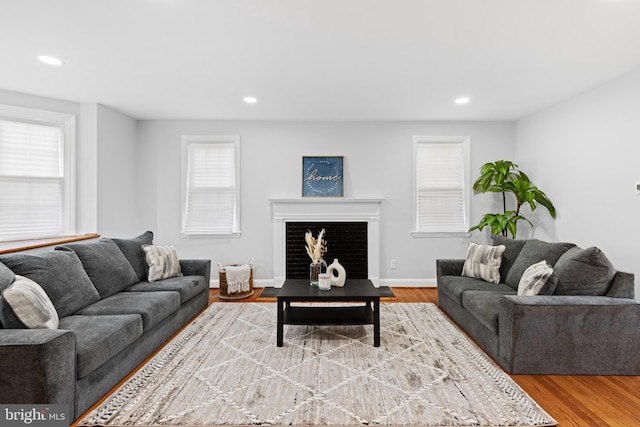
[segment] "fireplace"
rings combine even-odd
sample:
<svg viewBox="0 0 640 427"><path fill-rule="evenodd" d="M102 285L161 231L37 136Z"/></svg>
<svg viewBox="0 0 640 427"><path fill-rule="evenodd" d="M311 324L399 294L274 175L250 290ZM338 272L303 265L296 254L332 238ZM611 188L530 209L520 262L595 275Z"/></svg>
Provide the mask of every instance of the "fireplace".
<svg viewBox="0 0 640 427"><path fill-rule="evenodd" d="M330 265L336 257L348 273L348 278L359 279L368 279L367 244L368 231L366 222L292 222L286 222L286 264L285 277L289 279L303 279L309 277L309 265L311 260L306 251L304 241L304 233L310 230L316 239L321 229L325 229L324 238L327 242L327 251L324 257L325 261Z"/></svg>
<svg viewBox="0 0 640 427"><path fill-rule="evenodd" d="M380 215L381 199L323 198L300 198L296 199L271 199L272 214L274 229L274 287L281 287L284 280L292 274L304 278L308 277L309 258L304 250L304 234L309 228L316 238L319 230L317 226L331 231L333 237L327 236L329 248L325 258L329 265L337 257L347 271L347 278L356 277L368 278L377 286L379 285L380 271ZM366 249L362 266L354 267L353 272L345 263L347 258L331 252L333 245L342 246L338 238L342 232L337 227L350 226L354 224L367 232L366 237L360 241ZM295 272L287 272L287 228L293 229L296 225L304 227L303 231L299 230L295 231L297 241L297 245L304 255L304 259L294 261L300 271Z"/></svg>

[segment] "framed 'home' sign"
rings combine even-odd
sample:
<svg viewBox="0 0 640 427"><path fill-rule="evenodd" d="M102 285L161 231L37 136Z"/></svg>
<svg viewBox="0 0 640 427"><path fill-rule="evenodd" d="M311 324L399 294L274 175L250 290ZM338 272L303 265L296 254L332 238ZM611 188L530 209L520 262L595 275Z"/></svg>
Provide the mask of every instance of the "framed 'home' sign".
<svg viewBox="0 0 640 427"><path fill-rule="evenodd" d="M344 197L343 156L326 156L322 157L312 156L303 156L302 161L302 197Z"/></svg>

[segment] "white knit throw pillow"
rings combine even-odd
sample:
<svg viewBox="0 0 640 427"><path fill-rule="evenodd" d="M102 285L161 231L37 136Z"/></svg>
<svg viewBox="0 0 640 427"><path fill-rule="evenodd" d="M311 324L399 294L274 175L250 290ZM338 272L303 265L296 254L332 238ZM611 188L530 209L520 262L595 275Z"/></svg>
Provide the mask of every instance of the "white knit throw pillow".
<svg viewBox="0 0 640 427"><path fill-rule="evenodd" d="M492 246L480 245L473 242L469 242L467 254L463 269L462 276L477 278L497 285L500 281L500 267L503 253L506 249L505 245Z"/></svg>
<svg viewBox="0 0 640 427"><path fill-rule="evenodd" d="M148 281L151 282L168 278L182 276L180 265L176 250L173 246L163 246L143 245L142 247L145 253L145 258L149 268L148 273Z"/></svg>
<svg viewBox="0 0 640 427"><path fill-rule="evenodd" d="M40 329L57 329L59 324L59 318L56 310L47 294L38 283L26 277L16 275L14 283L1 294L5 301L9 304L15 315L27 328Z"/></svg>
<svg viewBox="0 0 640 427"><path fill-rule="evenodd" d="M539 295L545 286L548 285L547 288L554 287L548 292L544 292L544 294L548 294L554 291L557 283L557 278L552 267L547 264L546 260L543 260L528 267L523 274L519 282L517 295L526 296Z"/></svg>

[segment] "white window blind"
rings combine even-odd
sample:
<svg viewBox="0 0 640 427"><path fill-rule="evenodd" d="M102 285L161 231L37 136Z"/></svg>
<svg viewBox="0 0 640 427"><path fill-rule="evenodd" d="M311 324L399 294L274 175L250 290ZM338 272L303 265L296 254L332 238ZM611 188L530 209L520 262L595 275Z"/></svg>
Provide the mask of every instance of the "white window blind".
<svg viewBox="0 0 640 427"><path fill-rule="evenodd" d="M468 228L468 205L469 201L468 176L468 137L414 137L415 201L415 231L419 233L438 233L447 234L466 233Z"/></svg>
<svg viewBox="0 0 640 427"><path fill-rule="evenodd" d="M76 119L72 116L8 106L0 106L0 241L20 240L61 236L73 233L73 224L72 205L73 199L70 158L68 151L73 149L72 143ZM51 123L42 122L47 119L51 119Z"/></svg>
<svg viewBox="0 0 640 427"><path fill-rule="evenodd" d="M183 150L183 201L182 234L187 235L234 235L239 233L239 136L184 136L182 140Z"/></svg>

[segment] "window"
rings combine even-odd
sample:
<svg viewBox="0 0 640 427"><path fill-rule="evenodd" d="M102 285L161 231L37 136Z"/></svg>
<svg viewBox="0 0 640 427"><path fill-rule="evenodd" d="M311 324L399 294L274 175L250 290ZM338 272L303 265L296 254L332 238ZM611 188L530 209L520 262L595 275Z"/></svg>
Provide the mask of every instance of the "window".
<svg viewBox="0 0 640 427"><path fill-rule="evenodd" d="M413 138L414 154L414 236L466 236L469 225L469 144L470 138L465 136L424 137L418 136Z"/></svg>
<svg viewBox="0 0 640 427"><path fill-rule="evenodd" d="M240 236L239 209L239 136L182 136L182 143L183 192L182 201L182 234L190 236Z"/></svg>
<svg viewBox="0 0 640 427"><path fill-rule="evenodd" d="M0 241L22 240L70 235L75 233L74 174L75 124L74 115L4 105L0 105Z"/></svg>

